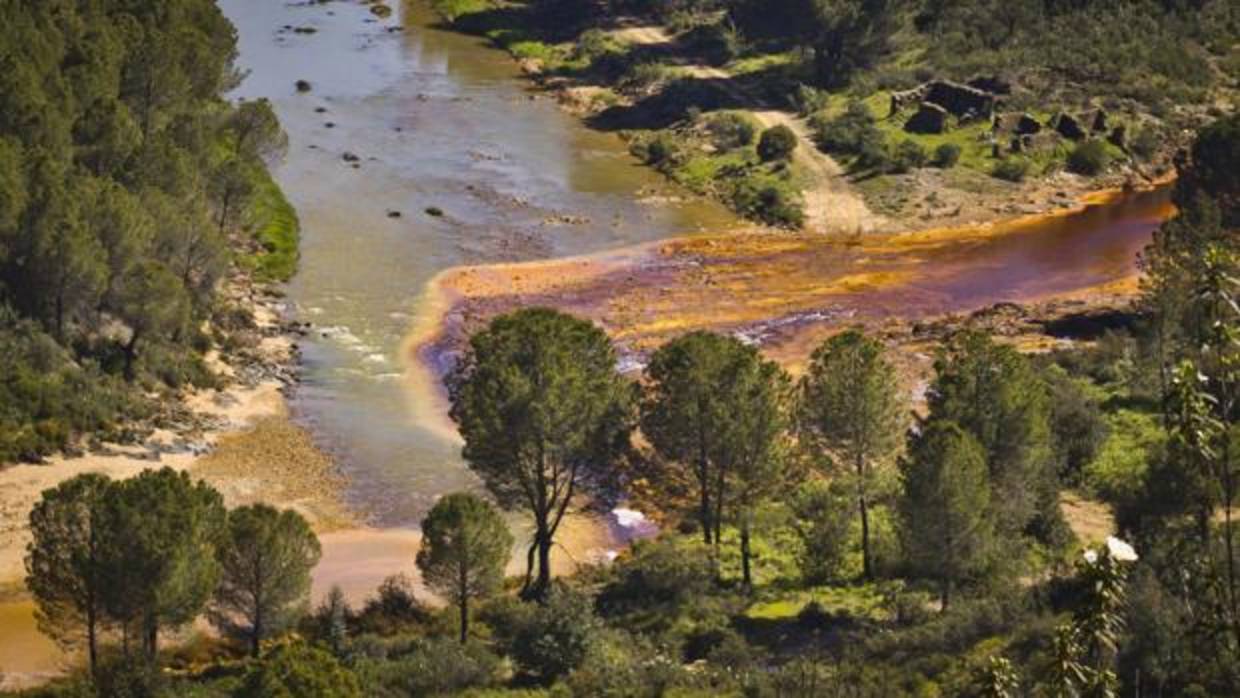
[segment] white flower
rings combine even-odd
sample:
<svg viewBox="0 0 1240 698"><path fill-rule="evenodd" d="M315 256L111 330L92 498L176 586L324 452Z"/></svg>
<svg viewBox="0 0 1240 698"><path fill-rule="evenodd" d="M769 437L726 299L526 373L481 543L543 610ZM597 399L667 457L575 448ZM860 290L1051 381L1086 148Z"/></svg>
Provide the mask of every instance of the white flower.
<svg viewBox="0 0 1240 698"><path fill-rule="evenodd" d="M1084 557L1087 563L1091 564L1096 564L1098 557L1096 550L1089 549L1084 552Z"/></svg>
<svg viewBox="0 0 1240 698"><path fill-rule="evenodd" d="M1128 543L1114 536L1108 536L1106 543L1109 554L1113 559L1123 562L1132 562L1137 560L1138 556L1134 548Z"/></svg>

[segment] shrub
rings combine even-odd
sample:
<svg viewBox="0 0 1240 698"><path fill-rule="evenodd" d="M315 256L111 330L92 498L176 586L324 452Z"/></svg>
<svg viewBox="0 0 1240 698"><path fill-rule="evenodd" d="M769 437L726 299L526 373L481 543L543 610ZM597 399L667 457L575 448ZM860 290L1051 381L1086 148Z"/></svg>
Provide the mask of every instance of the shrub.
<svg viewBox="0 0 1240 698"><path fill-rule="evenodd" d="M248 670L240 690L235 695L239 698L279 697L314 698L359 698L362 694L357 676L350 670L342 665L328 652L298 641L278 646Z"/></svg>
<svg viewBox="0 0 1240 698"><path fill-rule="evenodd" d="M1147 126L1139 130L1132 138L1129 144L1129 148L1136 157L1144 161L1149 161L1156 155L1161 144L1161 138L1158 132L1155 128Z"/></svg>
<svg viewBox="0 0 1240 698"><path fill-rule="evenodd" d="M757 151L762 160L766 162L789 159L797 146L797 138L794 132L787 126L781 124L764 130L758 144Z"/></svg>
<svg viewBox="0 0 1240 698"><path fill-rule="evenodd" d="M1020 182L1024 180L1030 168L1030 162L1022 158L1014 157L1009 157L1002 160L997 163L992 170L991 174L997 178L1012 182Z"/></svg>
<svg viewBox="0 0 1240 698"><path fill-rule="evenodd" d="M753 143L756 133L756 127L753 120L742 114L731 112L723 112L712 116L707 125L707 129L711 135L714 146L721 150L729 150L739 147L747 146Z"/></svg>
<svg viewBox="0 0 1240 698"><path fill-rule="evenodd" d="M488 605L481 614L481 620L492 628L504 647L506 654L512 658L521 672L543 683L549 684L580 666L600 633L601 625L594 613L592 600L587 595L557 583L552 588L544 604L524 603L506 599Z"/></svg>
<svg viewBox="0 0 1240 698"><path fill-rule="evenodd" d="M820 115L813 118L811 124L815 131L815 138L819 147L828 152L855 155L861 154L868 146L884 143L884 136L875 125L874 117L862 102L854 101L849 104L844 114L831 120Z"/></svg>
<svg viewBox="0 0 1240 698"><path fill-rule="evenodd" d="M417 640L409 649L408 653L394 659L390 664L379 664L376 680L388 691L383 695L401 696L452 695L470 689L491 687L497 683L501 663L501 659L480 643L472 642L463 645L454 639L444 638Z"/></svg>
<svg viewBox="0 0 1240 698"><path fill-rule="evenodd" d="M856 166L861 169L868 169L880 172L886 172L892 169L892 154L881 132L875 131L872 138L862 143L857 154Z"/></svg>
<svg viewBox="0 0 1240 698"><path fill-rule="evenodd" d="M675 620L682 607L692 602L695 597L708 593L713 575L709 558L705 547L680 545L673 539L636 543L628 556L621 559L613 569L614 579L602 587L597 600L597 605L603 617L612 618L637 614L647 617L643 619L629 619L647 630L651 626L664 627Z"/></svg>
<svg viewBox="0 0 1240 698"><path fill-rule="evenodd" d="M889 171L897 173L903 173L924 166L928 159L928 154L923 146L911 140L903 140L896 148L892 158Z"/></svg>
<svg viewBox="0 0 1240 698"><path fill-rule="evenodd" d="M938 146L935 151L934 164L938 167L945 169L953 168L958 162L962 153L960 145L952 143L943 143Z"/></svg>
<svg viewBox="0 0 1240 698"><path fill-rule="evenodd" d="M368 599L354 620L360 632L367 632L382 635L391 635L427 624L432 618L430 611L415 597L412 582L404 573L387 577L379 587L375 596Z"/></svg>
<svg viewBox="0 0 1240 698"><path fill-rule="evenodd" d="M795 92L794 97L795 104L800 114L804 116L808 116L819 112L827 107L830 99L830 93L804 84L799 84Z"/></svg>
<svg viewBox="0 0 1240 698"><path fill-rule="evenodd" d="M683 159L683 150L679 142L671 135L661 132L649 140L637 143L634 147L634 152L648 164L664 172L673 167Z"/></svg>
<svg viewBox="0 0 1240 698"><path fill-rule="evenodd" d="M803 205L797 192L786 182L771 177L757 176L749 176L737 183L732 196L733 207L739 212L747 217L775 226L793 228L799 228L804 224L805 214Z"/></svg>
<svg viewBox="0 0 1240 698"><path fill-rule="evenodd" d="M620 82L623 88L635 91L645 91L667 80L672 74L671 69L662 63L654 62L641 62L631 67Z"/></svg>
<svg viewBox="0 0 1240 698"><path fill-rule="evenodd" d="M1092 139L1077 145L1070 154L1067 162L1069 170L1081 175L1092 176L1099 174L1105 170L1110 162L1110 157L1105 143L1100 140Z"/></svg>

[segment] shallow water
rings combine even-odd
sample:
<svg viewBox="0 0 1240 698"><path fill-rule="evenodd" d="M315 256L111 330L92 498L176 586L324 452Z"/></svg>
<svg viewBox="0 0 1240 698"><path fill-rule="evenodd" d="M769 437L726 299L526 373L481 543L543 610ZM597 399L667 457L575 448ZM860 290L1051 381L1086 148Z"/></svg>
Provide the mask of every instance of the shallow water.
<svg viewBox="0 0 1240 698"><path fill-rule="evenodd" d="M459 443L449 434L415 418L430 395L403 382L400 342L417 319L419 294L436 272L455 265L564 256L734 224L733 217L714 203L694 201L667 206L639 201L652 192L677 195L660 177L634 162L617 136L590 131L548 99L532 99L512 62L502 53L481 47L476 39L432 28L436 21L424 3L405 4L390 20L377 21L357 2L287 4L276 0L219 0L239 31L240 67L250 71L235 96L271 98L289 136L289 153L274 172L300 214L303 230L301 267L287 291L298 316L315 324L317 333L304 344L304 382L294 398L294 412L343 463L351 482L350 499L380 527L414 524L438 494L475 483L459 458ZM298 94L293 84L301 78L313 83L310 93ZM361 158L356 169L342 159L346 151ZM422 212L433 205L445 213L440 219ZM295 33L283 27L313 27L316 33Z"/></svg>

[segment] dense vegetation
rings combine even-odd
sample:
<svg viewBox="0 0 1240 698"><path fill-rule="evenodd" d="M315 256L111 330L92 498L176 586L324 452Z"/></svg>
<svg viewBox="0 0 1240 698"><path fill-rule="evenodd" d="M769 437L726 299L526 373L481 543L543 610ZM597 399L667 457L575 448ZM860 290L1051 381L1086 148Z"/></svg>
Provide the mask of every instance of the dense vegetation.
<svg viewBox="0 0 1240 698"><path fill-rule="evenodd" d="M737 118L737 111L795 110L809 120L819 147L841 161L874 204L917 187L887 178L929 166L960 169L938 177L946 188L978 193L1008 191L1001 181L1017 182L1067 170L1090 178L1118 170L1131 177L1150 177L1165 170L1166 156L1183 143L1183 129L1195 130L1234 106L1240 65L1240 13L1231 1L1110 0L1086 3L1049 0L436 0L437 9L457 28L486 35L553 84L591 88L568 100L589 113L594 126L625 131L639 156L688 188L718 197L753 219L794 228L802 223L800 190L816 183L803 171L765 167L752 139L719 138L719 122ZM934 80L968 82L994 95L996 111L948 110L943 123L929 130L907 127L920 98L891 108L906 91ZM661 25L666 35L640 38L622 29L631 24Z"/></svg>
<svg viewBox="0 0 1240 698"><path fill-rule="evenodd" d="M231 307L218 290L233 269L250 270L258 279L279 280L291 275L296 258L297 219L266 171L265 162L279 156L286 141L266 100L230 105L220 96L236 83L234 29L210 0L54 2L7 2L0 5L0 221L0 352L6 369L0 377L0 462L35 458L70 445L78 435L125 436L122 426L154 409L144 396L151 391L212 383L200 355L229 328L245 323L248 311Z"/></svg>
<svg viewBox="0 0 1240 698"><path fill-rule="evenodd" d="M1240 571L1235 542L1240 334L1237 159L1240 116L1208 126L1181 163L1180 214L1163 225L1143 257L1144 284L1133 322L1091 344L1030 357L978 330L960 330L939 346L924 408L908 423L912 406L894 378L887 346L854 330L825 341L798 382L736 337L690 333L657 349L638 382L617 375L614 350L598 327L552 310L527 309L497 318L475 335L450 381L453 416L461 426L467 459L499 503L530 515L534 533L524 580L499 581L513 541L492 504L470 493L445 496L422 522L426 541L416 562L429 586L451 604L439 611L417 599L407 577L391 577L356 611L336 589L311 614L302 613L308 574L319 549L298 516L260 507L225 512L215 492L164 469L118 484L87 474L47 492L33 514L27 581L39 604L41 626L61 643L99 645L94 670L30 695L358 696L449 695L488 696L1233 696L1240 690ZM639 542L613 562L552 582L547 571L561 520L593 495L604 502L619 484L665 520L658 539ZM189 622L206 608L224 640L160 654L159 634ZM1069 495L1112 511L1091 539L1080 540L1063 516Z"/></svg>

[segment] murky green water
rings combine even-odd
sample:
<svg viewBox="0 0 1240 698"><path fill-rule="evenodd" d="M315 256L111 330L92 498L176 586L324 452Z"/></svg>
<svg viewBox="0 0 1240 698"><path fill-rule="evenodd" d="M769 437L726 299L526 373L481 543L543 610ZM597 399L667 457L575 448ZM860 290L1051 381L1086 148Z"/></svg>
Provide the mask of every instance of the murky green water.
<svg viewBox="0 0 1240 698"><path fill-rule="evenodd" d="M410 393L397 352L412 324L420 291L437 271L460 264L566 256L735 223L722 207L702 201L670 205L641 202L651 194L676 195L659 176L634 162L617 136L590 131L548 99L534 99L508 56L480 46L479 40L434 28L437 20L423 2L405 4L390 20L377 21L359 2L287 3L280 0L219 0L240 33L240 66L249 71L236 96L271 98L289 135L290 152L274 172L302 217L302 267L287 290L299 316L315 324L317 334L304 344L304 383L294 399L294 411L342 462L351 478L351 499L383 526L414 523L436 495L474 482L459 458L459 443L414 419L422 395ZM312 82L311 92L299 95L294 85L299 78ZM342 159L347 151L360 158L356 169ZM446 214L437 219L422 212L433 205ZM315 28L315 33L297 33L286 28Z"/></svg>

